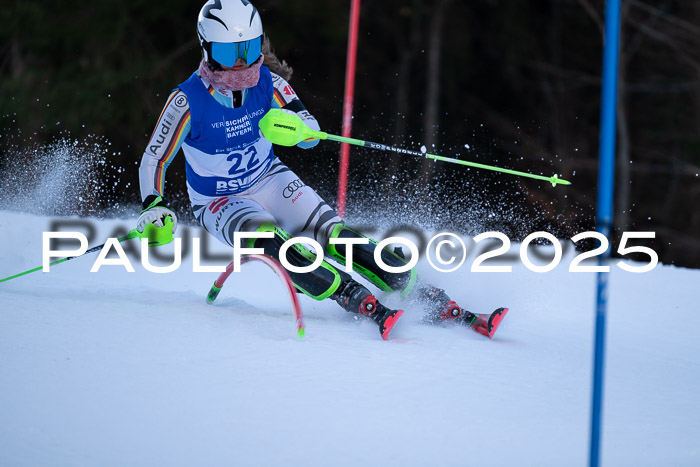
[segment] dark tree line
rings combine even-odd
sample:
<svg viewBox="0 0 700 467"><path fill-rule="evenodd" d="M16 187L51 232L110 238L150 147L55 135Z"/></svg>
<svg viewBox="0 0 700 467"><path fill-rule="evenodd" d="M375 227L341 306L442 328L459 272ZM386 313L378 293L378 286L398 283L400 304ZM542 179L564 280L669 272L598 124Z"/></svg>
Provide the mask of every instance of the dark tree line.
<svg viewBox="0 0 700 467"><path fill-rule="evenodd" d="M529 2L498 0L387 0L362 4L353 136L417 149L424 144L429 152L546 175L557 173L574 185L554 188L548 184L423 160L353 149L348 214L369 216L395 212L397 220L470 233L486 229L502 230L516 239L541 228L566 238L595 226L604 0L537 0ZM24 156L18 161L23 146L49 141L67 133L80 140L94 134L106 137L116 151L108 166L123 168L116 194L125 201L138 202L136 166L168 93L194 70L200 57L194 29L200 1L67 2L10 1L0 12L0 117L2 124L0 171L8 172L13 164L32 162ZM622 0L615 225L616 232L650 230L658 232L653 246L664 262L700 267L700 87L700 3L680 0ZM327 132L340 133L350 1L329 2L257 0L265 29L278 55L294 66L293 87ZM277 153L332 203L335 198L338 146L324 142L311 153L282 148ZM168 171L168 189L173 201L186 211L181 154ZM92 202L108 209L115 197L101 193Z"/></svg>

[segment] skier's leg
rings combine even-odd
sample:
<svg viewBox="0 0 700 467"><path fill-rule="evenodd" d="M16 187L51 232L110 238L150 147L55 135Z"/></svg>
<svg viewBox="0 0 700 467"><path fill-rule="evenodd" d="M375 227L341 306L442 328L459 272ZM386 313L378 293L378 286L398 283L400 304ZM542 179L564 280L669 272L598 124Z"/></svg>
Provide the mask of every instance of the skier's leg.
<svg viewBox="0 0 700 467"><path fill-rule="evenodd" d="M370 281L383 291L399 291L403 297L410 294L416 282L416 273L414 269L401 273L388 272L378 264L374 257L377 242L342 223L337 223L329 236L333 239L366 239L369 243L352 245L353 257L352 269ZM402 254L390 251L387 247L381 250L381 260L390 267L401 267L406 265L406 261ZM341 264L346 265L347 261L347 254L346 245L339 243L334 244L329 242L326 248L329 255Z"/></svg>
<svg viewBox="0 0 700 467"><path fill-rule="evenodd" d="M195 211L195 215L205 228L226 244L233 245L234 241L233 234L237 231L274 232L273 239L253 239L248 242L249 246L262 247L269 254L279 260L279 249L290 236L287 232L291 232L294 236L304 236L314 239L324 246L334 225L341 221L336 212L312 189L304 184L297 175L276 159L268 174L254 187L246 193L233 197L228 201L224 198L210 201L207 206ZM316 270L304 274L288 271L297 289L318 300L332 298L348 311L367 315L378 322L382 336L386 338L394 323L404 311L390 310L380 304L369 291L344 272L338 271L324 260ZM298 243L287 250L287 259L293 266L311 266L317 255Z"/></svg>

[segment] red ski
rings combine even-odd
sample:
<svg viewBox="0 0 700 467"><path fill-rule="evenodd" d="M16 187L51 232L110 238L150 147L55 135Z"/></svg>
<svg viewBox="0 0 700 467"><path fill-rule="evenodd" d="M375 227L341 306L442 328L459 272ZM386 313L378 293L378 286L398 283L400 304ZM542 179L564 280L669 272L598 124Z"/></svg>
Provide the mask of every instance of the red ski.
<svg viewBox="0 0 700 467"><path fill-rule="evenodd" d="M465 321L474 331L489 338L492 338L501 322L507 313L509 308L499 308L490 314L473 314L474 318L467 318Z"/></svg>
<svg viewBox="0 0 700 467"><path fill-rule="evenodd" d="M381 335L384 340L389 340L389 335L397 322L404 312L403 310L386 310L385 314L382 318L377 321L379 325Z"/></svg>

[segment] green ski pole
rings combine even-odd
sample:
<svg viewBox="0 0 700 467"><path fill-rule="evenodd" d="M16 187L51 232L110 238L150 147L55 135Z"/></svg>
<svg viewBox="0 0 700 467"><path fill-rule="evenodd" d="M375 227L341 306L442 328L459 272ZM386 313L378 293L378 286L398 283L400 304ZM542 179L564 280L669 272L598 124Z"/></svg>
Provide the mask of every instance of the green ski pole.
<svg viewBox="0 0 700 467"><path fill-rule="evenodd" d="M49 267L58 264L81 257L85 255L99 251L105 246L104 242L103 244L89 249L84 253L80 255L76 256L66 257L59 259L49 263ZM5 278L0 279L0 283L26 275L35 272L39 271L43 269L43 265ZM128 233L128 234L117 239L119 243L131 238L135 238L139 235L138 230L134 229Z"/></svg>
<svg viewBox="0 0 700 467"><path fill-rule="evenodd" d="M559 178L556 174L550 177L483 164L468 161L400 148L372 142L330 134L312 129L305 125L299 116L294 113L289 113L279 109L271 109L261 120L259 125L264 137L274 144L285 146L293 146L304 140L313 139L330 140L383 151L393 152L410 155L493 171L550 182L554 187L558 184L565 185L571 185L569 181Z"/></svg>
<svg viewBox="0 0 700 467"><path fill-rule="evenodd" d="M126 240L137 238L141 239L146 238L149 240L149 246L156 246L168 244L173 240L173 222L171 218L167 217L162 227L157 227L153 224L149 224L144 228L144 232L140 232L136 229L133 229L123 236L116 239L120 243ZM62 258L49 263L49 266L51 266L71 260L99 251L104 247L106 243L87 249L89 250L80 255ZM26 275L43 269L43 265L5 278L0 279L0 283Z"/></svg>

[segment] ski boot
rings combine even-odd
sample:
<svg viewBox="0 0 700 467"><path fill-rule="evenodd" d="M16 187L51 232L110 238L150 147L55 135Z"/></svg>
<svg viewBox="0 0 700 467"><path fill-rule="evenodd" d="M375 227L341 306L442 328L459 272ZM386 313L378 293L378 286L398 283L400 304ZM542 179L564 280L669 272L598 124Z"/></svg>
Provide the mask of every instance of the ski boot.
<svg viewBox="0 0 700 467"><path fill-rule="evenodd" d="M508 311L508 308L500 308L489 314L475 314L458 306L442 289L430 286L423 286L417 290L417 300L425 305L428 311L424 320L432 324L450 323L451 322L463 324L469 327L478 333L487 337L492 338L496 330Z"/></svg>
<svg viewBox="0 0 700 467"><path fill-rule="evenodd" d="M427 314L424 320L432 324L451 322L458 322L463 315L461 308L446 294L444 290L430 286L425 286L417 289L417 301L426 306Z"/></svg>
<svg viewBox="0 0 700 467"><path fill-rule="evenodd" d="M368 316L378 324L380 333L383 339L387 340L392 329L404 312L401 310L391 310L379 303L369 290L354 280L350 279L341 283L335 293L330 297L340 304L346 311Z"/></svg>

